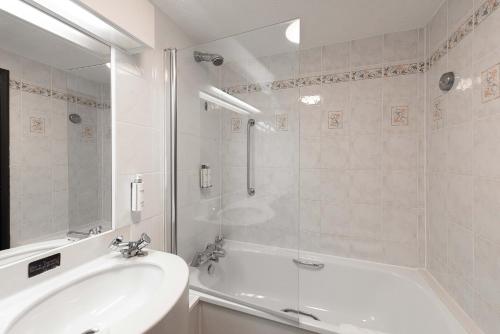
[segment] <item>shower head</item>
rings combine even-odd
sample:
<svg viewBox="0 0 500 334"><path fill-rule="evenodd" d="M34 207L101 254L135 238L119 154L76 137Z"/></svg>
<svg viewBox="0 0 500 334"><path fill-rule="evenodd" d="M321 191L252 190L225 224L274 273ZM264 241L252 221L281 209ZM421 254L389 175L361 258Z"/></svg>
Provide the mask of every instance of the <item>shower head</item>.
<svg viewBox="0 0 500 334"><path fill-rule="evenodd" d="M205 53L197 51L193 51L193 56L196 62L212 62L213 65L218 66L222 65L224 61L224 59L221 55L215 54Z"/></svg>

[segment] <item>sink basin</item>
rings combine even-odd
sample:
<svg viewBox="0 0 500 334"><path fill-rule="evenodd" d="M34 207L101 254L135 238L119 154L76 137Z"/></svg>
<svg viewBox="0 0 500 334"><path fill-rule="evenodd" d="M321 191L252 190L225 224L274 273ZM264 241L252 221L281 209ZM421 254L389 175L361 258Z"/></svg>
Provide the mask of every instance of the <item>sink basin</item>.
<svg viewBox="0 0 500 334"><path fill-rule="evenodd" d="M184 261L175 255L159 252L150 251L148 256L125 259L118 254L109 254L49 279L11 296L0 302L0 333L13 334L54 333L144 333L160 321L179 300L187 286L188 278L188 268Z"/></svg>

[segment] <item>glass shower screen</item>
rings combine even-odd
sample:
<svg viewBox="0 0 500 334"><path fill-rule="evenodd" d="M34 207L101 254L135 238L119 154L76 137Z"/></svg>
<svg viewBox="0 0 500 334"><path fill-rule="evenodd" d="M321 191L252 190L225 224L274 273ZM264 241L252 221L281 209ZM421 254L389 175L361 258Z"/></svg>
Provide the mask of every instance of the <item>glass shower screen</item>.
<svg viewBox="0 0 500 334"><path fill-rule="evenodd" d="M296 80L299 64L298 56L300 23L297 19L178 51L177 58L177 118L177 204L178 254L191 264L192 274L191 287L195 289L296 320L298 305L298 268L291 259L298 258L299 204L299 119L298 115L299 89Z"/></svg>

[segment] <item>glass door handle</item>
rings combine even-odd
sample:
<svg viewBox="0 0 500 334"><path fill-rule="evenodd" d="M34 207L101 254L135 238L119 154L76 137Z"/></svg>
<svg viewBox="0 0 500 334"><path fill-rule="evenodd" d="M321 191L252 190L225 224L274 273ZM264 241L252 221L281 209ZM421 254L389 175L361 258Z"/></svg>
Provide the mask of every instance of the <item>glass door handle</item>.
<svg viewBox="0 0 500 334"><path fill-rule="evenodd" d="M249 119L247 123L247 192L249 196L254 196L255 194L255 189L252 185L252 174L251 176L253 160L252 159L252 137L251 135L252 129L255 125L255 120L253 119Z"/></svg>

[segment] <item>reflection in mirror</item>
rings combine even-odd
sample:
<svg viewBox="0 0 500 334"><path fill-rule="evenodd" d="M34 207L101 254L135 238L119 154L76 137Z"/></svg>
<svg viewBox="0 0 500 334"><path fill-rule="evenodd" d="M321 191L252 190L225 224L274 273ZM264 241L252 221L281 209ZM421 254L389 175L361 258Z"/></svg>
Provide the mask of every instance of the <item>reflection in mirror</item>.
<svg viewBox="0 0 500 334"><path fill-rule="evenodd" d="M111 228L111 131L109 54L88 50L10 15L0 11L0 77L1 177L0 266L100 233Z"/></svg>

